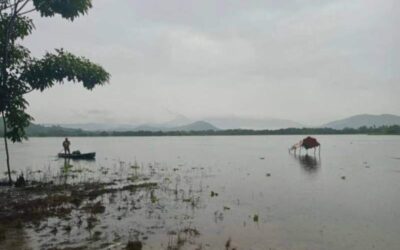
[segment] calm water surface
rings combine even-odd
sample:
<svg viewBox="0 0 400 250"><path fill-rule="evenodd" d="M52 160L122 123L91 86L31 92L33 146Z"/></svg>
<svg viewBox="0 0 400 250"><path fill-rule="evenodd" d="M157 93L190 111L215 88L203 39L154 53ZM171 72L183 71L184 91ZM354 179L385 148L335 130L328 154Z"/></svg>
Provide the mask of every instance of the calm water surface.
<svg viewBox="0 0 400 250"><path fill-rule="evenodd" d="M127 239L135 237L143 241L146 249L165 248L170 240L169 232L189 226L197 229L201 234L192 240L205 249L223 249L227 240L231 238L233 244L242 249L400 249L400 136L316 136L322 145L321 155L316 157L310 149L308 157L288 155L288 147L303 138L299 136L209 136L205 137L133 137L71 138L72 150L78 149L82 152L97 151L96 161L91 162L79 161L70 163L76 168L86 168L94 171L109 168L116 173L123 164L140 164L142 172L153 173L154 180L165 183L170 180L171 189L179 190L172 195L166 188L155 191L159 202L155 205L150 204L134 212L126 214L127 218L123 220L116 220L111 212L106 212L102 221L108 232L105 237L112 237L116 232ZM31 172L42 170L42 178L52 178L63 167L64 161L54 157L61 149L62 138L33 138L22 144L11 144L12 168L18 172L22 171L29 177L35 177ZM108 174L98 175L83 173L73 181L83 181L97 179L107 181ZM41 246L34 232L27 230L30 246ZM0 169L5 172L4 147L0 145ZM190 197L197 201L195 205L176 201ZM77 230L67 237L85 237ZM62 241L68 236L59 236L54 241ZM213 191L219 196L210 196ZM254 222L255 214L259 219Z"/></svg>

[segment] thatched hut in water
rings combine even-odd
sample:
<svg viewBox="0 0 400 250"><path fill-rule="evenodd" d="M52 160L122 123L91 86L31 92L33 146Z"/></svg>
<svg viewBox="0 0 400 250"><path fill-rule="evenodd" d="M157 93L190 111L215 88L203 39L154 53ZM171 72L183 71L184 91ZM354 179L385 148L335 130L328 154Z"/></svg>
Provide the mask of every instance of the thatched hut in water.
<svg viewBox="0 0 400 250"><path fill-rule="evenodd" d="M319 150L320 153L320 149L321 145L317 140L318 139L308 136L299 142L293 145L289 150L290 151L294 150L294 154L298 148L301 153L301 148L305 148L307 150L311 148L314 148L314 153L315 153L317 146Z"/></svg>

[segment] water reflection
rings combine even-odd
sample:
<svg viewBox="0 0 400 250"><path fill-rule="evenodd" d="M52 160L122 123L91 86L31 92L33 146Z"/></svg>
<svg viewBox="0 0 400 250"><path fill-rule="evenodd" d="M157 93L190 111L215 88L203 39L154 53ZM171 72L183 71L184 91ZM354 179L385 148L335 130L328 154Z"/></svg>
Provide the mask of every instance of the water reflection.
<svg viewBox="0 0 400 250"><path fill-rule="evenodd" d="M64 163L61 169L60 176L59 174L59 179L60 183L66 184L68 180L68 176L70 175L69 171L72 167L72 165L70 163L70 159L64 158Z"/></svg>
<svg viewBox="0 0 400 250"><path fill-rule="evenodd" d="M97 169L95 163L95 159L87 159L81 160L65 158L59 163L59 172L54 173L58 180L60 184L66 184L72 181L79 181L77 180L83 181L87 177L92 179L95 175L93 169ZM102 174L104 175L104 171L100 168ZM86 174L91 174L90 177Z"/></svg>
<svg viewBox="0 0 400 250"><path fill-rule="evenodd" d="M304 155L300 155L292 154L293 158L297 160L304 171L311 174L314 173L318 172L318 171L320 168L321 164L321 160L319 155L315 156L307 155L309 154Z"/></svg>

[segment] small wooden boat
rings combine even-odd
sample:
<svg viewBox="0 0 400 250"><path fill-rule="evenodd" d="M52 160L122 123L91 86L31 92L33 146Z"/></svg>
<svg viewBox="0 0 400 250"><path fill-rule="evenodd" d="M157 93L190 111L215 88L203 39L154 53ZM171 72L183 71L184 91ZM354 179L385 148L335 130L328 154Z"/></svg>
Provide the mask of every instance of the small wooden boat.
<svg viewBox="0 0 400 250"><path fill-rule="evenodd" d="M59 152L58 157L62 158L73 159L83 159L87 160L94 159L96 155L95 151L90 153L74 153L70 154L60 153Z"/></svg>

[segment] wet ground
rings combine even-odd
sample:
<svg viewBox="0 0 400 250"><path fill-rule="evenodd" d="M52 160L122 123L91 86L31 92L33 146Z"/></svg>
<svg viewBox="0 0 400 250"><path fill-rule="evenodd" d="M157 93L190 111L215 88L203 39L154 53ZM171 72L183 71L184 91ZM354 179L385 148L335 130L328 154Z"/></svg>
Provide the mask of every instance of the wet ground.
<svg viewBox="0 0 400 250"><path fill-rule="evenodd" d="M307 156L289 155L287 149L302 136L248 136L222 137L89 138L72 138L72 145L83 151L97 151L97 161L67 161L56 159L55 148L59 149L62 138L34 138L23 144L12 145L13 165L17 176L21 171L30 182L30 186L18 189L0 188L0 245L6 249L122 249L128 246L133 249L241 249L397 249L400 244L400 201L398 197L400 190L400 137L354 136L319 136L322 146L321 156L310 151Z"/></svg>

